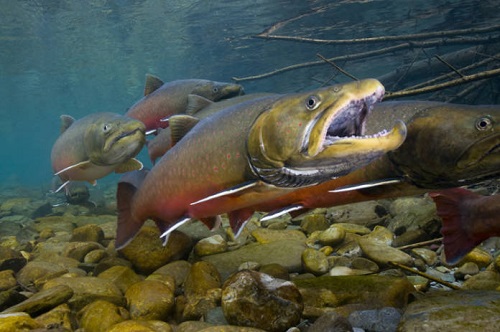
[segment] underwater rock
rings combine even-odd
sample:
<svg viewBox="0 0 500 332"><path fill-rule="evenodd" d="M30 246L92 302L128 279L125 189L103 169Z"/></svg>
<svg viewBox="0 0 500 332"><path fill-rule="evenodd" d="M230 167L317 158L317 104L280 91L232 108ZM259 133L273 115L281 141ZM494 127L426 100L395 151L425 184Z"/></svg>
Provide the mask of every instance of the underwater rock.
<svg viewBox="0 0 500 332"><path fill-rule="evenodd" d="M109 257L109 252L104 249L94 249L96 250L92 250L85 255L83 259L83 263L90 264L96 264L98 263L105 258Z"/></svg>
<svg viewBox="0 0 500 332"><path fill-rule="evenodd" d="M350 323L346 318L339 314L335 312L326 312L317 319L314 322L308 329L307 332L352 332L353 328Z"/></svg>
<svg viewBox="0 0 500 332"><path fill-rule="evenodd" d="M52 309L65 302L73 296L73 292L71 288L67 286L63 285L59 285L59 286L48 289L43 290L35 294L24 301L1 312L4 313L25 312L31 315L35 316L39 314L44 313Z"/></svg>
<svg viewBox="0 0 500 332"><path fill-rule="evenodd" d="M222 308L225 317L228 322L233 325L254 327L269 331L285 331L289 328L299 324L303 308L302 296L296 286L292 282L277 279L265 274L249 270L244 270L236 273L227 279L222 288Z"/></svg>
<svg viewBox="0 0 500 332"><path fill-rule="evenodd" d="M105 248L97 242L68 242L63 249L62 256L72 258L80 262L83 262L85 256L91 251Z"/></svg>
<svg viewBox="0 0 500 332"><path fill-rule="evenodd" d="M111 281L102 278L92 277L59 277L46 282L43 287L43 291L60 285L64 285L70 287L73 291L73 295L67 302L73 310L78 311L91 302L98 300L105 300L120 306L124 305L125 301L121 292Z"/></svg>
<svg viewBox="0 0 500 332"><path fill-rule="evenodd" d="M307 272L313 273L315 275L321 275L327 273L329 268L329 264L326 255L321 251L312 248L308 248L303 251L301 258L302 258L303 269Z"/></svg>
<svg viewBox="0 0 500 332"><path fill-rule="evenodd" d="M327 229L330 225L324 214L309 214L305 216L304 216L301 222L300 226L303 231L307 234L310 234L316 231L322 231Z"/></svg>
<svg viewBox="0 0 500 332"><path fill-rule="evenodd" d="M467 262L465 263L459 267L457 269L454 273L455 278L458 279L462 279L462 280L467 277L465 276L470 276L478 274L480 272L479 268L476 263L471 262Z"/></svg>
<svg viewBox="0 0 500 332"><path fill-rule="evenodd" d="M370 233L363 237L364 238L373 240L385 245L390 246L391 246L395 237L394 233L388 229L382 226L375 226L375 228Z"/></svg>
<svg viewBox="0 0 500 332"><path fill-rule="evenodd" d="M125 297L127 301L127 305L131 319L150 320L167 320L174 306L174 290L161 281L153 280L145 280L136 283L130 286L125 293Z"/></svg>
<svg viewBox="0 0 500 332"><path fill-rule="evenodd" d="M201 261L193 264L184 282L184 294L186 298L186 303L182 315L185 320L194 320L206 315L209 310L215 308L220 303L221 291L221 277L214 265L208 262Z"/></svg>
<svg viewBox="0 0 500 332"><path fill-rule="evenodd" d="M167 245L163 246L158 228L153 226L144 226L133 240L125 247L119 251L127 260L129 260L138 271L145 274L149 274L169 262L179 259L188 255L192 248L192 240L185 234L178 231L173 231L170 235Z"/></svg>
<svg viewBox="0 0 500 332"><path fill-rule="evenodd" d="M354 269L370 271L370 272L375 273L379 271L379 266L374 262L368 259L361 257L356 257L351 260L351 267Z"/></svg>
<svg viewBox="0 0 500 332"><path fill-rule="evenodd" d="M2 270L4 271L0 271L0 291L4 291L13 288L17 286L17 282L13 270Z"/></svg>
<svg viewBox="0 0 500 332"><path fill-rule="evenodd" d="M290 277L287 269L281 265L276 263L272 263L274 264L267 264L259 267L258 270L260 273L264 273L271 276L271 277L284 280L290 280Z"/></svg>
<svg viewBox="0 0 500 332"><path fill-rule="evenodd" d="M438 260L438 258L436 252L432 250L424 248L415 248L411 250L411 253L420 258L425 262L425 264L432 266L436 264Z"/></svg>
<svg viewBox="0 0 500 332"><path fill-rule="evenodd" d="M183 260L178 260L180 261L175 261L167 264L159 268L153 272L150 276L156 275L156 274L164 276L170 276L174 279L175 283L176 290L176 294L181 294L181 289L187 276L191 269L191 263Z"/></svg>
<svg viewBox="0 0 500 332"><path fill-rule="evenodd" d="M33 319L29 315L25 313L19 312L20 313L6 314L0 314L0 331L28 331L42 328L43 326L39 323Z"/></svg>
<svg viewBox="0 0 500 332"><path fill-rule="evenodd" d="M471 332L480 331L491 332L500 330L500 322L498 318L500 315L500 292L496 291L436 291L428 293L409 304L403 315L397 331L403 332L424 331L434 332L443 331L452 331Z"/></svg>
<svg viewBox="0 0 500 332"><path fill-rule="evenodd" d="M59 265L59 264L42 261L31 261L17 273L16 277L19 284L23 285L23 287L33 287L36 289L40 289L44 283L54 278L60 277L62 275L68 272L68 269Z"/></svg>
<svg viewBox="0 0 500 332"><path fill-rule="evenodd" d="M62 331L72 331L73 329L72 323L73 319L71 310L68 305L64 303L43 314L36 317L35 320L49 330L52 329L54 330L59 329Z"/></svg>
<svg viewBox="0 0 500 332"><path fill-rule="evenodd" d="M321 232L318 237L318 241L323 245L334 246L340 243L345 239L346 233L345 229L337 225L332 225L327 229Z"/></svg>
<svg viewBox="0 0 500 332"><path fill-rule="evenodd" d="M354 311L350 314L348 318L349 321L354 327L362 329L366 331L375 332L396 332L399 323L402 315L399 309L391 307L387 307L379 309Z"/></svg>
<svg viewBox="0 0 500 332"><path fill-rule="evenodd" d="M480 269L481 268L484 268L490 264L493 260L493 258L490 253L478 247L476 247L461 259L460 263L472 262L478 265Z"/></svg>
<svg viewBox="0 0 500 332"><path fill-rule="evenodd" d="M388 228L397 235L413 230L421 229L425 230L427 234L436 234L437 236L441 226L441 221L436 215L436 210L435 205L431 199L418 197L402 197L394 200L390 205L389 210L391 215L393 216L389 222Z"/></svg>
<svg viewBox="0 0 500 332"><path fill-rule="evenodd" d="M104 238L104 231L98 225L94 224L89 224L75 228L72 232L72 235L69 241L72 242L92 242L101 243Z"/></svg>
<svg viewBox="0 0 500 332"><path fill-rule="evenodd" d="M87 332L106 332L111 326L129 319L129 314L126 309L104 300L97 300L87 305L78 313L79 319L78 319L80 327L84 329Z"/></svg>
<svg viewBox="0 0 500 332"><path fill-rule="evenodd" d="M318 308L321 313L327 308L335 308L341 306L357 304L361 304L365 305L366 309L375 309L385 307L393 307L401 309L406 308L410 294L415 291L413 285L404 277L393 277L374 275L368 275L364 276L323 276L315 278L303 279L293 279L300 291L304 300L304 305L309 307Z"/></svg>
<svg viewBox="0 0 500 332"><path fill-rule="evenodd" d="M17 251L7 247L0 246L0 271L7 270L11 270L17 272L24 267L27 263L26 258L22 254Z"/></svg>
<svg viewBox="0 0 500 332"><path fill-rule="evenodd" d="M302 269L301 256L306 246L303 241L293 240L283 240L264 244L254 243L247 245L235 250L213 255L203 257L200 259L211 263L215 266L221 275L222 280L226 279L229 275L237 271L238 267L245 262L256 262L261 265L276 263L280 264L286 268L290 272L300 272Z"/></svg>
<svg viewBox="0 0 500 332"><path fill-rule="evenodd" d="M167 323L162 321L154 320L127 320L116 324L110 327L106 332L173 332L172 327Z"/></svg>
<svg viewBox="0 0 500 332"><path fill-rule="evenodd" d="M228 245L226 241L221 235L218 234L202 239L196 243L194 247L194 251L197 256L205 256L219 253L227 251Z"/></svg>
<svg viewBox="0 0 500 332"><path fill-rule="evenodd" d="M393 262L408 266L413 266L413 260L411 256L402 251L380 242L371 238L365 237L361 237L359 240L359 244L363 252L364 256L372 260L378 264L386 266L389 265L389 262Z"/></svg>
<svg viewBox="0 0 500 332"><path fill-rule="evenodd" d="M490 271L486 270L479 273L467 279L462 285L462 289L467 290L500 290L500 273L494 271Z"/></svg>
<svg viewBox="0 0 500 332"><path fill-rule="evenodd" d="M388 211L385 206L378 201L368 201L366 202L362 202L333 207L328 209L326 213L327 219L334 223L350 223L365 226L370 228L383 223L387 218Z"/></svg>
<svg viewBox="0 0 500 332"><path fill-rule="evenodd" d="M128 288L134 284L143 280L143 278L135 273L130 267L126 266L121 266L113 266L106 270L101 273L96 277L106 279L110 281L119 288L122 293L125 294Z"/></svg>
<svg viewBox="0 0 500 332"><path fill-rule="evenodd" d="M298 230L288 229L281 230L262 228L257 228L250 233L255 238L257 242L262 244L267 243L283 240L294 240L305 241L306 237L304 233Z"/></svg>

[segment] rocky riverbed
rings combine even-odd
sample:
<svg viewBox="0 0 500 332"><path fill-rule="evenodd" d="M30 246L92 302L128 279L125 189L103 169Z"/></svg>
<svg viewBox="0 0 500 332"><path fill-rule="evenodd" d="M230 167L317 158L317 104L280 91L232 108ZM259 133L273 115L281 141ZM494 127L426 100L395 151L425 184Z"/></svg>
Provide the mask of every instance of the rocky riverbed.
<svg viewBox="0 0 500 332"><path fill-rule="evenodd" d="M444 261L439 240L440 221L436 216L434 203L428 197L414 197L361 203L314 211L294 219L288 216L262 223L256 214L238 238L234 238L223 217L223 227L211 233L203 224L195 221L174 231L167 246L163 247L154 224L148 222L130 245L118 252L114 247L116 224L113 186L102 192L99 204L53 206L55 202L39 190L6 187L0 193L0 331L179 331L385 331L500 331L500 274L499 239L492 238L470 253L456 266L449 266Z"/></svg>

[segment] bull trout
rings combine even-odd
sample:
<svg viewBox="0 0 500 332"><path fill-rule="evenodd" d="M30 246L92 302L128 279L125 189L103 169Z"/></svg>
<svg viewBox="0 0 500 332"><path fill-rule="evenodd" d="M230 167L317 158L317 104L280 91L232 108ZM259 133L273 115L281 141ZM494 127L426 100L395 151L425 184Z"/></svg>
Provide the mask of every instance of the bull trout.
<svg viewBox="0 0 500 332"><path fill-rule="evenodd" d="M239 229L254 211L271 212L265 217L269 219L288 212L297 214L308 209L333 206L371 200L422 194L434 189L450 188L475 183L499 176L500 152L498 148L500 141L500 132L497 125L500 120L500 108L496 105L472 106L433 102L410 101L408 102L385 102L377 104L367 120L367 131L372 132L396 119L402 119L407 125L407 138L399 148L384 155L370 164L342 177L325 182L317 186L300 189L288 194L241 211L233 212L231 221L233 229Z"/></svg>
<svg viewBox="0 0 500 332"><path fill-rule="evenodd" d="M131 106L125 115L143 122L148 132L168 126L168 122L160 121L176 114L185 113L188 106L188 95L195 95L203 97L213 101L243 94L243 89L241 85L230 83L217 82L203 79L196 79L176 80L171 82L165 83L157 77L147 74L144 92L144 97Z"/></svg>
<svg viewBox="0 0 500 332"><path fill-rule="evenodd" d="M463 188L454 188L436 192L430 193L431 198L434 200L437 207L437 212L442 220L442 225L441 232L443 236L444 251L447 263L456 264L468 253L483 241L491 237L500 236L500 195L483 196Z"/></svg>
<svg viewBox="0 0 500 332"><path fill-rule="evenodd" d="M140 121L117 114L111 113L94 113L75 121L72 117L65 115L61 116L61 134L52 147L51 157L52 167L55 173L64 182L55 192L59 191L70 181L87 181L93 184L99 179L113 172L121 173L142 168L142 164L134 158L141 150L145 142L145 127Z"/></svg>
<svg viewBox="0 0 500 332"><path fill-rule="evenodd" d="M194 118L187 116L176 116L169 119L173 135L177 136L178 128L185 128L189 131L159 161L150 172L134 172L124 175L118 184L117 201L119 211L116 244L117 248L122 248L134 237L146 219L150 218L155 221L166 243L170 232L192 218L200 219L209 227L215 227L215 216L228 211L260 202L288 190L321 182L334 177L346 174L356 168L366 164L390 150L397 148L404 141L406 128L402 122L398 122L391 132L383 131L377 135L361 136L366 116L384 94L384 88L377 80L367 79L362 81L328 87L305 93L267 96L234 105L200 121L194 127L183 122L193 122Z"/></svg>
<svg viewBox="0 0 500 332"><path fill-rule="evenodd" d="M245 101L262 97L271 94L259 93L251 94L238 96L216 102L214 102L201 96L193 95L188 96L188 106L186 110L186 114L191 115L195 115L198 119L202 119L211 115L225 108ZM172 147L173 143L171 139L172 134L169 128L160 128L155 137L147 142L148 153L152 164Z"/></svg>

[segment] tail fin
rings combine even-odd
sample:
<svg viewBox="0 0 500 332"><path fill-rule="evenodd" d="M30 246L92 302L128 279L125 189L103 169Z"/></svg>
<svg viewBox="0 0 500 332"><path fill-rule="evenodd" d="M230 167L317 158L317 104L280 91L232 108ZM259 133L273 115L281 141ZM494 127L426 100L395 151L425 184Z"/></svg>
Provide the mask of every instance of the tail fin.
<svg viewBox="0 0 500 332"><path fill-rule="evenodd" d="M117 189L117 207L118 211L117 230L116 241L115 245L117 250L121 249L131 242L139 231L144 222L133 217L131 209L131 204L135 193L140 186L148 171L144 169L142 170L129 172L123 175L119 181Z"/></svg>
<svg viewBox="0 0 500 332"><path fill-rule="evenodd" d="M463 201L476 196L473 192L462 188L451 189L430 193L430 197L434 200L437 208L437 214L442 218L442 224L441 233L443 237L444 250L447 263L452 264L456 264L468 253L481 243L482 239L475 238L467 229L465 226L468 221L462 214L462 208Z"/></svg>

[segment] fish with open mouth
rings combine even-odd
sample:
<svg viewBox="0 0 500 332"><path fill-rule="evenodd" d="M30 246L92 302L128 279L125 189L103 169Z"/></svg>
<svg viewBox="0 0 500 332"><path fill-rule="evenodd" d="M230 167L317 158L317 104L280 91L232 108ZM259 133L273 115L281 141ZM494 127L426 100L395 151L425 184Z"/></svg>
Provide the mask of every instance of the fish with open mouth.
<svg viewBox="0 0 500 332"><path fill-rule="evenodd" d="M365 116L384 95L384 88L376 79L365 80L331 86L304 93L263 97L234 105L198 122L196 118L185 115L174 116L169 119L171 131L177 143L159 161L150 172L132 172L124 175L119 182L117 191L118 219L116 247L121 248L131 241L148 217L155 221L166 243L170 232L192 218L200 219L210 228L216 226L216 216L229 211L251 205L301 187L316 184L345 174L372 161L388 151L395 149L405 140L406 128L402 122L398 122L390 132L383 130L378 135L360 136ZM329 132L344 135L349 136L330 137Z"/></svg>
<svg viewBox="0 0 500 332"><path fill-rule="evenodd" d="M230 216L233 229L238 229L254 211L269 212L263 219L271 219L286 213L297 215L314 208L329 207L357 202L422 194L434 190L464 186L494 178L500 176L500 132L497 127L500 122L500 107L496 105L465 105L424 101L402 101L377 103L374 110L368 117L366 123L367 133L375 132L397 119L403 120L407 127L407 137L400 147L385 154L373 162L346 175L314 186L300 189L282 196L239 211L233 211Z"/></svg>
<svg viewBox="0 0 500 332"><path fill-rule="evenodd" d="M52 167L55 173L64 182L55 192L59 191L71 181L87 181L94 185L97 179L101 178L113 172L122 173L142 168L142 163L134 158L140 151L145 143L145 125L141 122L119 114L104 112L91 114L77 120L67 115L61 115L61 134L54 144L51 153Z"/></svg>

